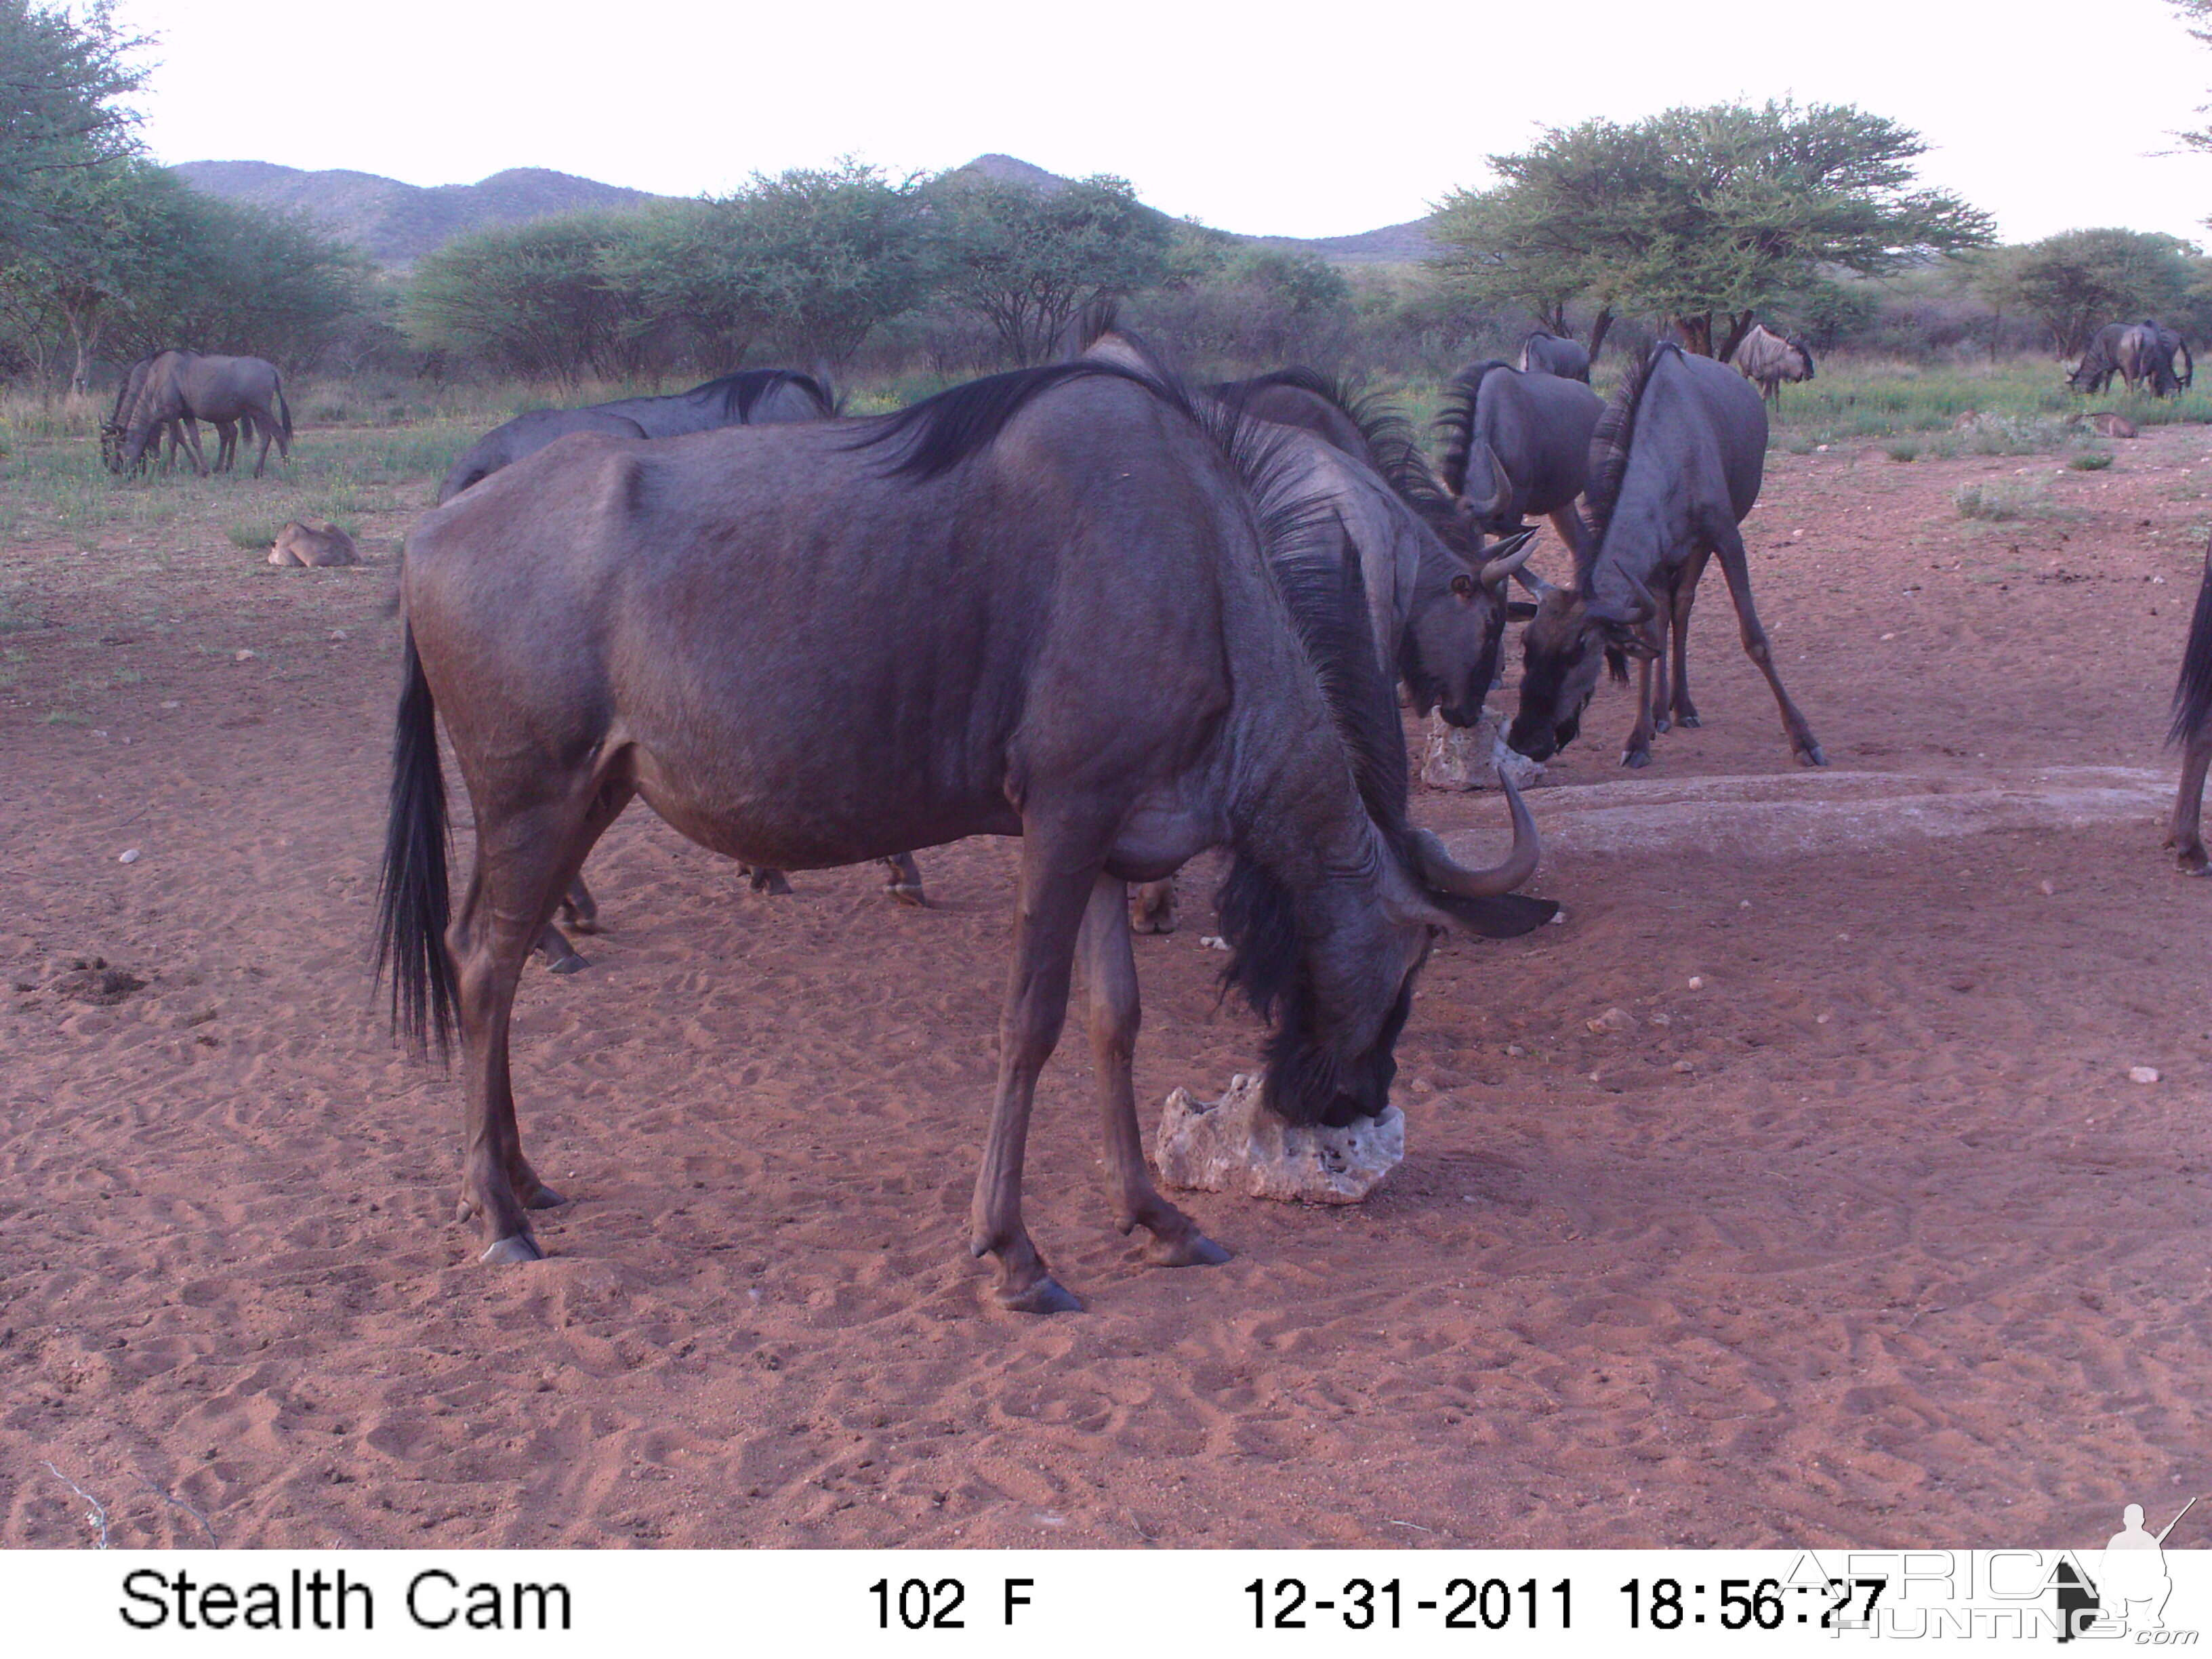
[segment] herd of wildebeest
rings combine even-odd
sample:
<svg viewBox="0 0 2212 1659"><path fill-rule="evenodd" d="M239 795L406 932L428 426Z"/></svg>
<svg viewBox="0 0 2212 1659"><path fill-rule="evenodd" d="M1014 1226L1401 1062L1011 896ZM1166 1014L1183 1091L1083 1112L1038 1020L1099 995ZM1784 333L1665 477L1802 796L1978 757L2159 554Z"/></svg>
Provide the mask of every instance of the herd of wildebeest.
<svg viewBox="0 0 2212 1659"><path fill-rule="evenodd" d="M1066 361L972 380L890 415L848 419L821 379L787 368L737 373L682 393L525 414L479 440L453 466L401 562L404 648L376 938L397 1026L419 1045L459 1043L467 1096L461 1210L479 1221L489 1263L537 1260L529 1212L562 1203L523 1153L507 1064L510 1012L533 950L559 970L584 965L562 929L597 930L581 869L594 843L636 796L689 838L742 862L761 889L784 890L783 871L884 861L895 899L924 902L916 852L975 834L1021 836L1019 894L994 1103L971 1213L970 1249L995 1258L999 1301L1029 1312L1074 1309L1022 1224L1023 1151L1037 1075L1059 1039L1080 961L1116 1219L1165 1265L1226 1258L1153 1184L1141 1146L1131 1066L1139 1014L1132 933L1171 927L1173 874L1202 851L1226 855L1215 902L1224 979L1267 1024L1262 1102L1288 1123L1343 1127L1384 1111L1416 978L1439 931L1514 938L1551 919L1557 906L1519 895L1540 858L1534 823L1504 770L1513 846L1496 866L1470 869L1413 821L1401 702L1468 727L1495 684L1508 620L1525 621L1511 748L1540 761L1573 740L1601 673L1641 676L1623 763L1642 767L1670 724L1697 725L1685 654L1697 580L1719 559L1747 653L1767 679L1796 758L1822 766L1821 746L1783 685L1753 605L1741 524L1758 496L1778 384L1814 374L1804 343L1754 328L1728 366L1659 342L1600 400L1577 343L1539 331L1519 361L1475 363L1448 389L1433 465L1402 417L1305 369L1202 387L1172 374L1143 341L1097 316ZM291 421L266 363L169 352L135 368L105 434L114 466L137 467L165 425L199 459L194 418L288 443ZM2212 563L2176 690L2173 737L2188 749L2168 837L2185 872L2206 872L2197 805L2212 748ZM2165 392L2189 383L2180 339L2148 322L2104 331L2072 379L2085 390L2118 373ZM441 721L476 823L476 862L456 906L449 894ZM1563 585L1531 569L1531 517L1553 524L1572 562Z"/></svg>

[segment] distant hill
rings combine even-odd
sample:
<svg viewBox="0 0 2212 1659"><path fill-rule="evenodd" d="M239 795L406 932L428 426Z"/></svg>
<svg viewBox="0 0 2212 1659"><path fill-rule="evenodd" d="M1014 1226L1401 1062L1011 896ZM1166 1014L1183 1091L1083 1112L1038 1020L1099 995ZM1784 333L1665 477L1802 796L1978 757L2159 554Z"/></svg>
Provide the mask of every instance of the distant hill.
<svg viewBox="0 0 2212 1659"><path fill-rule="evenodd" d="M540 168L511 168L475 184L422 187L374 174L343 170L306 171L260 161L195 161L170 170L207 194L270 208L303 210L339 238L360 246L380 264L404 266L463 234L489 228L517 225L579 210L635 210L667 198Z"/></svg>
<svg viewBox="0 0 2212 1659"><path fill-rule="evenodd" d="M487 228L517 225L573 211L633 210L672 199L541 168L511 169L472 184L420 187L381 176L344 170L304 171L264 161L190 161L170 169L194 187L211 195L270 208L303 210L339 238L360 246L383 265L405 266L458 237ZM1308 239L1218 233L1224 240L1312 252L1343 264L1400 263L1420 259L1431 251L1425 222L1416 221L1348 236ZM1070 180L1013 156L991 152L953 171L1048 192L1065 187Z"/></svg>

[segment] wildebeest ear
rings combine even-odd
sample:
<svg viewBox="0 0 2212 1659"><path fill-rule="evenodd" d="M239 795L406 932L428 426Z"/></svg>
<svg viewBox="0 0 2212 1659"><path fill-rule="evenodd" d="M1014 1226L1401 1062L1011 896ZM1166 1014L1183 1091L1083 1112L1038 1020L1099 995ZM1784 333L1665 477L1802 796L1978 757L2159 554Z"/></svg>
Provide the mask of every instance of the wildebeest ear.
<svg viewBox="0 0 2212 1659"><path fill-rule="evenodd" d="M1515 600L1506 603L1505 614L1509 620L1531 620L1537 613L1539 607L1535 603L1523 600Z"/></svg>

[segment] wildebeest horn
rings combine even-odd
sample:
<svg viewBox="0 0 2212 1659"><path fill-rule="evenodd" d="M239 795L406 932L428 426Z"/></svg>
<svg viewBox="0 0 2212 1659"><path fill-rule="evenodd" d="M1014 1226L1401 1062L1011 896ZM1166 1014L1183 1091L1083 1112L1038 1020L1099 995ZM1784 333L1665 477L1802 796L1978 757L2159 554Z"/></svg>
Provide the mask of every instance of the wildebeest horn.
<svg viewBox="0 0 2212 1659"><path fill-rule="evenodd" d="M1562 590L1540 574L1523 568L1516 568L1512 574L1525 589L1540 599Z"/></svg>
<svg viewBox="0 0 2212 1659"><path fill-rule="evenodd" d="M1463 490L1462 500L1468 511L1477 520L1487 520L1502 512L1508 504L1510 485L1495 451L1486 441L1477 437L1471 447L1469 473L1473 471L1472 461L1479 456L1487 468L1490 479L1490 495L1480 499Z"/></svg>
<svg viewBox="0 0 2212 1659"><path fill-rule="evenodd" d="M1489 897L1508 893L1535 874L1540 858L1540 841L1532 818L1510 775L1502 771L1498 774L1512 817L1514 839L1511 850L1501 863L1486 870L1471 870L1455 862L1434 832L1417 829L1412 833L1422 880L1437 891L1463 897Z"/></svg>
<svg viewBox="0 0 2212 1659"><path fill-rule="evenodd" d="M1519 572L1533 552L1532 543L1537 532L1535 527L1530 527L1502 542L1481 568L1479 580L1485 587L1502 586L1508 577Z"/></svg>

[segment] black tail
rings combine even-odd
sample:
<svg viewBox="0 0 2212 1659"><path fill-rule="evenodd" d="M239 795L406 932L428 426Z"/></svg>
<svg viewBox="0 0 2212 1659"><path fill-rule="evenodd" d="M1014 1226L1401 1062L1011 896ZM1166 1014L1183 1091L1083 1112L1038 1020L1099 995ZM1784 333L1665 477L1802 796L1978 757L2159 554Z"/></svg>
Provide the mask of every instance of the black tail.
<svg viewBox="0 0 2212 1659"><path fill-rule="evenodd" d="M403 689L397 713L387 833L380 886L375 959L376 977L391 971L393 1030L406 1036L419 1053L434 1041L441 1058L449 1052L456 1014L455 978L444 939L450 914L447 869L447 814L433 698L410 628L405 634Z"/></svg>
<svg viewBox="0 0 2212 1659"><path fill-rule="evenodd" d="M2182 666L2173 697L2173 717L2167 738L2169 744L2186 742L2212 731L2212 545L2208 545L2206 574L2202 580L2187 639Z"/></svg>
<svg viewBox="0 0 2212 1659"><path fill-rule="evenodd" d="M1437 472L1446 489L1455 496L1464 493L1474 434L1475 416L1482 380L1492 371L1510 369L1510 365L1495 359L1475 363L1460 373L1447 386L1434 427L1443 438Z"/></svg>

